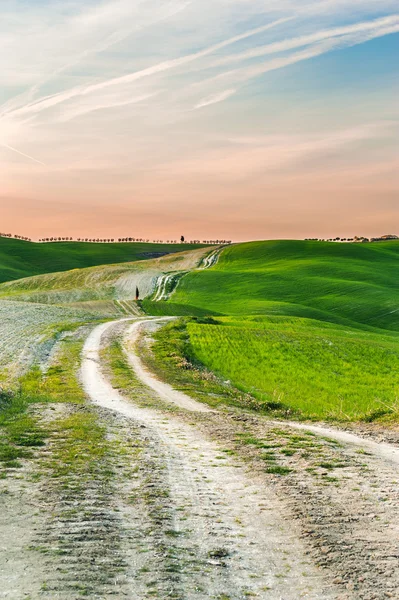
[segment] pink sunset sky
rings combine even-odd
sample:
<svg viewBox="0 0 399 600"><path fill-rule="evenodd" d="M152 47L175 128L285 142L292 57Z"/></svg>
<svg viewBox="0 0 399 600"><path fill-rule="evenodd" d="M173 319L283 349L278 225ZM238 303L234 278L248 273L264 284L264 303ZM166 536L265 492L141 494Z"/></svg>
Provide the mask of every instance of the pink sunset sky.
<svg viewBox="0 0 399 600"><path fill-rule="evenodd" d="M65 1L32 0L28 6L21 0L4 0L0 8L0 61L3 73L0 94L0 201L2 230L38 238L52 235L117 237L122 236L174 239L183 233L188 238L233 240L399 234L398 74L399 20L396 2L389 0L227 0Z"/></svg>

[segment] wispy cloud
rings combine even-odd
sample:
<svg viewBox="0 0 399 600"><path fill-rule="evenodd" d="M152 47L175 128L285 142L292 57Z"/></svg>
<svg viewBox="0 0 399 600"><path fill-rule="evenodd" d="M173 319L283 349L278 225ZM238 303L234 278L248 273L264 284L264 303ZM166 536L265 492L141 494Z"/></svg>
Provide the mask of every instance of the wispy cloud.
<svg viewBox="0 0 399 600"><path fill-rule="evenodd" d="M11 97L0 106L0 117L14 114L19 115L22 107L35 106L32 112L35 113L39 101L43 100L43 109L56 105L56 96L67 100L76 96L85 87L69 88L60 93L54 93L40 96L40 90L69 70L112 48L130 36L176 16L190 5L193 0L170 0L161 4L156 0L150 0L144 8L142 3L136 0L114 0L71 15L67 11L69 2L60 3L56 11L63 7L68 16L55 12L57 24L52 28L43 15L28 10L12 16L17 28L15 38L4 36L5 42L1 43L1 25L0 29L0 67L3 67L3 82L7 83L7 74L10 74L12 85L16 77L23 82L24 72L29 83L34 72L32 65L37 60L38 75L32 85L21 93ZM7 61L2 65L3 58L7 56ZM42 15L40 24L35 22Z"/></svg>
<svg viewBox="0 0 399 600"><path fill-rule="evenodd" d="M295 171L299 169L307 171L314 169L314 163L325 164L323 157L338 155L344 157L357 145L369 140L377 139L381 140L394 137L399 124L398 121L369 123L361 126L321 133L296 135L292 134L280 134L265 136L246 137L242 136L220 140L219 147L212 150L208 150L194 159L181 160L177 163L165 163L163 168L172 175L176 173L190 177L195 174L224 181L229 179L235 181L266 172L278 172L289 167Z"/></svg>
<svg viewBox="0 0 399 600"><path fill-rule="evenodd" d="M358 34L366 34L366 40L371 36L379 36L384 35L388 32L398 31L399 25L399 15L394 15L384 18L362 22L351 25L322 30L308 35L296 37L249 49L243 52L228 55L212 62L212 66L222 66L227 64L261 57L270 54L284 52L326 40L335 38L344 37L352 35L351 40L359 40Z"/></svg>
<svg viewBox="0 0 399 600"><path fill-rule="evenodd" d="M217 94L209 96L201 100L193 109L198 109L206 107L226 100L236 93L237 89L229 89Z"/></svg>
<svg viewBox="0 0 399 600"><path fill-rule="evenodd" d="M194 101L194 109L199 109L228 100L237 90L237 86L249 80L273 71L313 58L340 48L352 46L399 31L399 15L392 15L382 18L360 22L349 25L318 30L313 33L284 39L267 44L255 45L251 48L214 59L216 55L225 49L250 39L255 39L290 22L294 17L285 17L235 35L203 49L175 58L162 61L122 76L114 77L95 83L84 83L32 100L38 88L34 87L19 96L17 101L11 99L0 108L0 117L9 117L23 120L71 102L77 104L67 108L58 119L63 122L88 113L114 107L120 107L135 103L134 96L132 100L123 97L134 93L134 85L147 81L150 87L169 71L183 73L186 68L190 74L192 64L196 64L194 71L199 73L192 89L197 88L201 99ZM259 62L227 71L223 68L232 63L253 61L269 54L283 54L277 58L264 62ZM158 94L160 90L147 89L138 94L139 99L148 99ZM219 73L210 77L204 77L200 74L209 70L219 69ZM111 100L103 96L112 88L119 90ZM174 5L174 12L181 11L186 4ZM209 89L213 86L226 88L226 81L229 89ZM182 95L186 94L186 87L182 86ZM299 52L292 52L301 47L306 48ZM98 49L105 48L109 41ZM178 94L178 90L174 89L174 95ZM201 91L208 89L208 93Z"/></svg>
<svg viewBox="0 0 399 600"><path fill-rule="evenodd" d="M282 53L283 55L269 61L252 64L232 70L224 71L208 79L205 84L217 86L229 84L237 86L272 71L284 68L300 62L312 59L332 51L361 44L374 39L394 33L399 32L399 15L392 15L391 17L368 22L363 22L351 26L319 31L311 35L297 37L246 51L242 53L230 55L214 62L211 66L222 66L234 62L245 61L251 58L257 58L267 54ZM297 52L285 53L286 51L299 48L305 46L304 50ZM202 81L200 85L205 85Z"/></svg>
<svg viewBox="0 0 399 600"><path fill-rule="evenodd" d="M119 77L109 79L95 84L83 85L68 89L60 93L47 96L33 102L27 104L8 113L12 117L19 116L30 115L44 111L79 96L84 96L100 92L108 88L118 86L125 86L146 78L163 73L172 69L178 68L213 54L222 49L259 34L278 26L292 18L283 18L254 29L247 31L206 48L200 51L170 60L163 61L144 69Z"/></svg>
<svg viewBox="0 0 399 600"><path fill-rule="evenodd" d="M96 104L90 101L85 104L83 103L71 109L66 109L59 118L60 122L67 122L79 117L86 115L93 112L102 110L119 109L123 107L126 107L144 102L157 95L157 93L153 93L145 94L127 99L122 99L119 97L111 97Z"/></svg>

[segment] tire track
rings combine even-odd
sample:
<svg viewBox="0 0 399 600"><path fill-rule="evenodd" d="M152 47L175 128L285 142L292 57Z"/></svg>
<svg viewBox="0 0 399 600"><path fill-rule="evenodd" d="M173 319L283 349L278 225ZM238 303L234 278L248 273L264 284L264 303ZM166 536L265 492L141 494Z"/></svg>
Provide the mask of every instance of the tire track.
<svg viewBox="0 0 399 600"><path fill-rule="evenodd" d="M209 255L204 258L202 265L200 268L202 270L208 269L217 264L218 261L221 253L223 250L223 246L222 248L218 248L210 253Z"/></svg>
<svg viewBox="0 0 399 600"><path fill-rule="evenodd" d="M356 446L369 451L378 458L386 462L399 466L399 447L385 442L375 442L355 434L329 427L325 427L317 425L289 422L284 423L294 429L310 431L318 435L325 436L335 440L349 445ZM275 422L276 426L280 424L280 422Z"/></svg>

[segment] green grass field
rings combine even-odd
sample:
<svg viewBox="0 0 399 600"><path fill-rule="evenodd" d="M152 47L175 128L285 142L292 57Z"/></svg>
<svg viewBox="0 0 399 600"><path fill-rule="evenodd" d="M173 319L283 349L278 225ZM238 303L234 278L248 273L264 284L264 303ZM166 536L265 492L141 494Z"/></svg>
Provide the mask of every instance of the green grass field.
<svg viewBox="0 0 399 600"><path fill-rule="evenodd" d="M342 244L292 241L241 243L224 250L217 265L209 270L193 272L183 278L169 305L187 306L186 314L201 314L204 310L210 315L226 315L226 319L217 317L217 326L188 320L185 325L186 342L182 357L216 373L221 380L229 380L233 386L257 399L260 409L281 408L293 411L303 417L346 420L388 418L397 418L399 413L399 288L397 277L399 265L399 242L368 244ZM171 355L177 350L173 345L174 335L170 327Z"/></svg>
<svg viewBox="0 0 399 600"><path fill-rule="evenodd" d="M0 283L31 276L94 266L143 260L177 252L202 247L199 245L182 244L112 243L106 244L100 243L61 242L53 243L35 243L0 237Z"/></svg>
<svg viewBox="0 0 399 600"><path fill-rule="evenodd" d="M208 270L193 272L184 278L172 298L173 303L205 309L211 314L237 315L272 314L305 317L345 324L364 325L399 331L399 242L392 242L368 244L345 244L297 241L274 241L240 244L225 249L216 266Z"/></svg>
<svg viewBox="0 0 399 600"><path fill-rule="evenodd" d="M267 407L277 408L288 407L310 417L348 420L366 418L370 420L399 411L399 347L398 340L389 336L351 330L306 319L275 317L255 321L249 320L224 319L218 326L203 325L193 322L189 323L187 329L194 356L213 371L230 380L235 387L252 395Z"/></svg>

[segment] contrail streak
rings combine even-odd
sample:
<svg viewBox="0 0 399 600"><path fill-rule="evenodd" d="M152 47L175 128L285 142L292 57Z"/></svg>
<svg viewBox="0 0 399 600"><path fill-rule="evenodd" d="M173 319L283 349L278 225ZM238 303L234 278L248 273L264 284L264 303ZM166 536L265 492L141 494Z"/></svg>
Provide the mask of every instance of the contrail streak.
<svg viewBox="0 0 399 600"><path fill-rule="evenodd" d="M119 85L130 83L180 67L205 57L236 43L254 36L294 19L294 17L286 17L278 20L248 31L213 45L200 51L177 58L167 60L147 68L125 75L107 80L99 83L75 87L65 91L41 98L20 108L10 111L9 115L16 116L27 114L34 114L53 107L78 96L83 96Z"/></svg>
<svg viewBox="0 0 399 600"><path fill-rule="evenodd" d="M43 166L47 167L48 166L44 163L25 153L24 153L13 147L3 143L1 143L1 146L10 150L30 160Z"/></svg>
<svg viewBox="0 0 399 600"><path fill-rule="evenodd" d="M353 25L325 29L309 35L297 37L250 49L243 52L226 56L217 60L213 61L212 66L220 66L234 62L256 58L269 54L279 53L333 38L343 37L352 34L360 34L370 32L382 33L390 27L396 28L399 24L399 15L395 14L388 17L382 18L376 20L357 23Z"/></svg>

